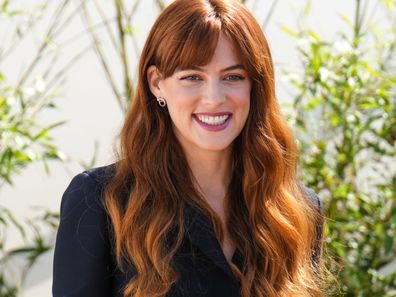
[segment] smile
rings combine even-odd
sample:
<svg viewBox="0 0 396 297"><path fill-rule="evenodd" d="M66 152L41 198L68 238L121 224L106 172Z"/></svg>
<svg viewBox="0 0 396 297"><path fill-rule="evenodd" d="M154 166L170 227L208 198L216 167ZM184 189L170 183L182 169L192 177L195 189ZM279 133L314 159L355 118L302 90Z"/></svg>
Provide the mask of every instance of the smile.
<svg viewBox="0 0 396 297"><path fill-rule="evenodd" d="M215 126L224 124L230 116L231 115L218 115L214 116L204 115L197 115L195 116L199 119L198 120L206 124L211 125L215 125Z"/></svg>
<svg viewBox="0 0 396 297"><path fill-rule="evenodd" d="M232 113L226 112L221 112L217 113L201 113L193 114L193 117L200 127L207 131L216 132L226 129L230 122L232 117Z"/></svg>

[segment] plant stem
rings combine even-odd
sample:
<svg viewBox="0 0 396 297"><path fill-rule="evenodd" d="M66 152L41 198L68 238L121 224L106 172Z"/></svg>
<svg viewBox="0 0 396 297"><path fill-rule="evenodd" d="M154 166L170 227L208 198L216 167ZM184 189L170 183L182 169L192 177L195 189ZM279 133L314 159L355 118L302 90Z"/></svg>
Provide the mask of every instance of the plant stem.
<svg viewBox="0 0 396 297"><path fill-rule="evenodd" d="M96 35L92 28L92 24L91 19L86 6L85 0L81 0L82 8L83 18L90 32L90 36L92 40L93 46L105 72L106 77L110 85L120 108L124 112L125 109L122 97L118 90L109 66L105 58L104 52L102 50L99 40Z"/></svg>
<svg viewBox="0 0 396 297"><path fill-rule="evenodd" d="M361 9L361 0L356 0L355 14L354 29L354 36L353 41L354 47L357 47L360 34L361 26L361 15L360 17Z"/></svg>
<svg viewBox="0 0 396 297"><path fill-rule="evenodd" d="M64 0L58 7L57 11L54 15L48 31L46 35L45 34L45 39L42 43L35 57L35 58L24 73L18 83L17 86L21 87L32 72L42 57L45 49L47 48L49 43L48 41L52 39L54 35L53 33L55 30L59 21L59 18L69 1L70 0Z"/></svg>
<svg viewBox="0 0 396 297"><path fill-rule="evenodd" d="M116 52L118 52L120 51L116 38L113 33L111 29L111 22L107 22L106 19L105 12L104 14L103 10L96 0L93 2L100 16L103 20L103 24L104 24L106 30L112 44Z"/></svg>
<svg viewBox="0 0 396 297"><path fill-rule="evenodd" d="M123 25L122 21L123 17L122 12L124 10L123 5L123 1L121 0L115 0L117 25L119 36L121 48L120 49L120 53L121 59L123 64L124 76L125 95L128 101L131 99L132 93L132 86L131 82L129 78L130 73L129 69L127 52L126 47L125 41L126 35ZM126 112L126 106L124 106L124 112Z"/></svg>
<svg viewBox="0 0 396 297"><path fill-rule="evenodd" d="M276 7L276 5L280 2L277 0L273 0L272 4L271 5L270 9L261 27L262 30L264 30L267 26L273 14Z"/></svg>

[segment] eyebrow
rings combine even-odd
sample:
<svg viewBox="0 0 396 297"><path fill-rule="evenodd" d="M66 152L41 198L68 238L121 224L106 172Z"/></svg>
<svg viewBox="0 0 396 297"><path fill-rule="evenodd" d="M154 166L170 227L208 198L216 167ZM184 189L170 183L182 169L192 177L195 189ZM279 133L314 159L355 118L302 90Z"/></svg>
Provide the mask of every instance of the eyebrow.
<svg viewBox="0 0 396 297"><path fill-rule="evenodd" d="M240 69L245 70L245 69L242 64L235 64L237 65L233 65L220 70L220 72L224 72L233 70ZM191 70L204 71L203 68L196 66L190 66L183 69L179 69L183 71Z"/></svg>

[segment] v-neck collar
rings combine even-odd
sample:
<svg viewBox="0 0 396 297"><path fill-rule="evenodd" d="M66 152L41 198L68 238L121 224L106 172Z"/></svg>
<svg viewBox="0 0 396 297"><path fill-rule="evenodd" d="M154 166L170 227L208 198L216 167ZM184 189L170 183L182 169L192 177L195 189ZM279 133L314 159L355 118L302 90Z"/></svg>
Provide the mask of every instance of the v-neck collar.
<svg viewBox="0 0 396 297"><path fill-rule="evenodd" d="M194 245L200 249L214 264L220 268L230 277L235 280L236 279L226 258L225 257L218 239L216 238L214 230L209 218L205 216L205 214L196 207L187 203L185 208L184 217L186 234ZM242 271L243 261L242 255L237 248L234 253L231 261Z"/></svg>

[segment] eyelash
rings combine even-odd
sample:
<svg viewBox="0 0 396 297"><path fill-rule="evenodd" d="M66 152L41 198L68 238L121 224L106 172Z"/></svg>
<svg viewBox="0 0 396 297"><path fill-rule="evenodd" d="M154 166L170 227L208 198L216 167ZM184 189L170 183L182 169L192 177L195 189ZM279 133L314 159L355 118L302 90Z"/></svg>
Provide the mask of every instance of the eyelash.
<svg viewBox="0 0 396 297"><path fill-rule="evenodd" d="M241 80L245 79L244 78L243 76L239 75L230 75L227 77L233 77L237 79L232 79L232 81Z"/></svg>
<svg viewBox="0 0 396 297"><path fill-rule="evenodd" d="M182 77L181 80L185 80L194 81L199 80L199 79L199 77L195 75L187 75L189 76ZM190 78L198 78L198 79L188 79Z"/></svg>
<svg viewBox="0 0 396 297"><path fill-rule="evenodd" d="M199 76L195 75L187 75L189 76L182 77L181 80L196 81L200 79ZM235 79L226 79L229 81L236 81L243 80L244 78L244 77L240 75L235 75L235 74L233 75L228 75L227 78L234 77L232 78L237 78ZM188 79L190 78L195 78L193 79Z"/></svg>

